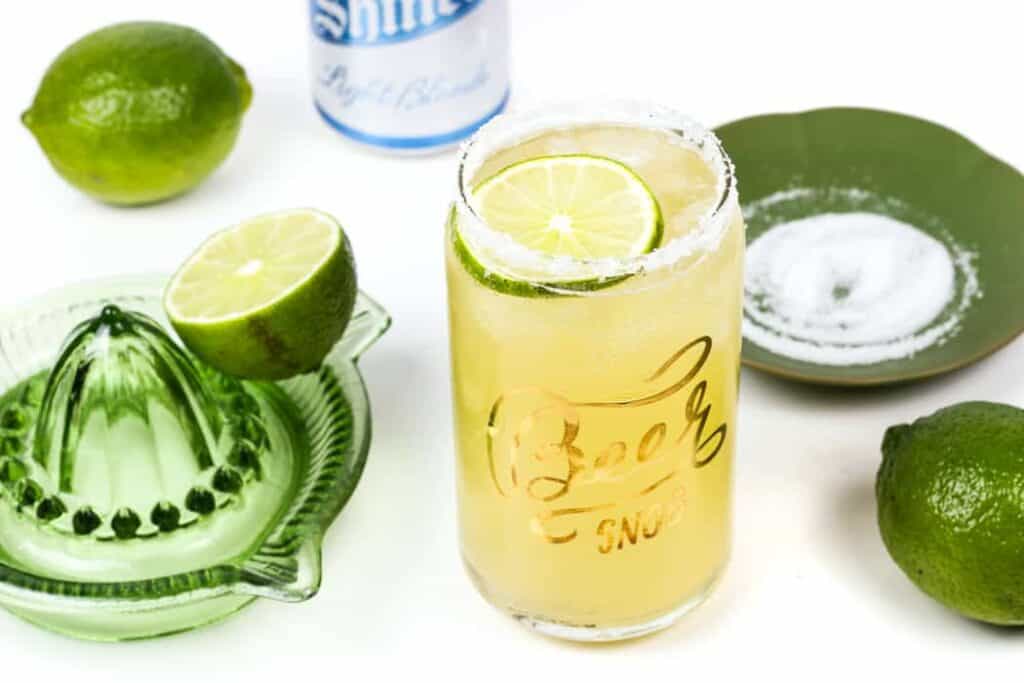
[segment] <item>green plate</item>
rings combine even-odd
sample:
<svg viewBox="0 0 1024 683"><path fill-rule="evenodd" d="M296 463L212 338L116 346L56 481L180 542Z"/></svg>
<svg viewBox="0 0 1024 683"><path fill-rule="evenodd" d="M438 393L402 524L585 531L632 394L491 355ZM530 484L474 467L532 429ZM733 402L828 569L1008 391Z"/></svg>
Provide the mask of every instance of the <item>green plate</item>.
<svg viewBox="0 0 1024 683"><path fill-rule="evenodd" d="M860 108L830 108L799 113L762 115L726 124L716 131L735 164L751 243L775 224L824 212L871 211L909 222L947 244L954 243L975 254L974 263L982 295L973 301L962 317L960 327L942 343L927 348L910 357L864 365L830 366L780 356L745 339L742 358L746 365L794 380L828 385L881 385L930 377L968 365L998 350L1024 331L1024 290L1021 285L1021 270L1024 259L1024 175L990 155L958 133L931 122L901 114Z"/></svg>

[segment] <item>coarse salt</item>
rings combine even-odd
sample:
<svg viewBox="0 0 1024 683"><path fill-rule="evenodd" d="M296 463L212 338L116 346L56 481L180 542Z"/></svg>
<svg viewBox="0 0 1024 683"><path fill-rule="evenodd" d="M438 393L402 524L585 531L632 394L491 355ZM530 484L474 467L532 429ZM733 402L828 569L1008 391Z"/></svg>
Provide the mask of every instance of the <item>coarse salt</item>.
<svg viewBox="0 0 1024 683"><path fill-rule="evenodd" d="M862 365L910 357L926 348L946 341L958 331L964 314L980 293L974 255L950 241L945 243L910 224L879 213L856 211L840 213L823 213L779 224L762 234L749 246L745 287L744 336L753 343L776 354L821 365L839 366Z"/></svg>

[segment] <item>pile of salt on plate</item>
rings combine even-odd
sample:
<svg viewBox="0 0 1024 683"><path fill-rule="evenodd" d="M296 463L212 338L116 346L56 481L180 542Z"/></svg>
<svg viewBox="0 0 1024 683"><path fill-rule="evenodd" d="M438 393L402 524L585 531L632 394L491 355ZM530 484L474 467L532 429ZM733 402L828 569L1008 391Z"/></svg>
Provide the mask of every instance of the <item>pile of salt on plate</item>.
<svg viewBox="0 0 1024 683"><path fill-rule="evenodd" d="M979 290L971 253L946 245L912 225L881 214L865 212L825 213L776 225L754 241L748 251L745 290L744 337L773 353L803 361L830 366L862 365L909 357L933 344L941 344L958 330L964 313Z"/></svg>

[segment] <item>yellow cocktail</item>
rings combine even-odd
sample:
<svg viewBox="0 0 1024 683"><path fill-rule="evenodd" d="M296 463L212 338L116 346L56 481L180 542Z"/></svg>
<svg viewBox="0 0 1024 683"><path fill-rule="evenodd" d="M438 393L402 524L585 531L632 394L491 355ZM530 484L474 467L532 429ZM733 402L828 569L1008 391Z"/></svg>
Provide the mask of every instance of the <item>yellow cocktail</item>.
<svg viewBox="0 0 1024 683"><path fill-rule="evenodd" d="M474 581L488 600L549 634L584 640L627 638L668 625L707 596L726 564L730 543L731 489L739 358L744 230L731 165L712 134L676 114L621 103L595 115L559 110L499 119L484 129L465 150L460 177L460 196L449 221L447 252L460 529L463 556ZM556 204L550 220L536 227L516 212L519 201L531 216ZM609 211L606 234L592 246L590 233L603 231L602 212ZM657 203L654 215L643 203L643 187ZM502 196L493 199L485 188L494 178ZM660 213L657 230L640 225ZM624 166L643 182L635 183L618 166Z"/></svg>

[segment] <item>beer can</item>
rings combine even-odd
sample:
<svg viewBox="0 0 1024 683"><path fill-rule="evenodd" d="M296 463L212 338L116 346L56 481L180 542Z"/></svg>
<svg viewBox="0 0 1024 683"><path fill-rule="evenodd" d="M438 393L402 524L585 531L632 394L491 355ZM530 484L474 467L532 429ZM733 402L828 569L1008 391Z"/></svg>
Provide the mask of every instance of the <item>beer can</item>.
<svg viewBox="0 0 1024 683"><path fill-rule="evenodd" d="M508 56L508 0L310 0L314 104L321 117L344 137L383 151L408 154L427 153L456 145L505 108L509 95Z"/></svg>

